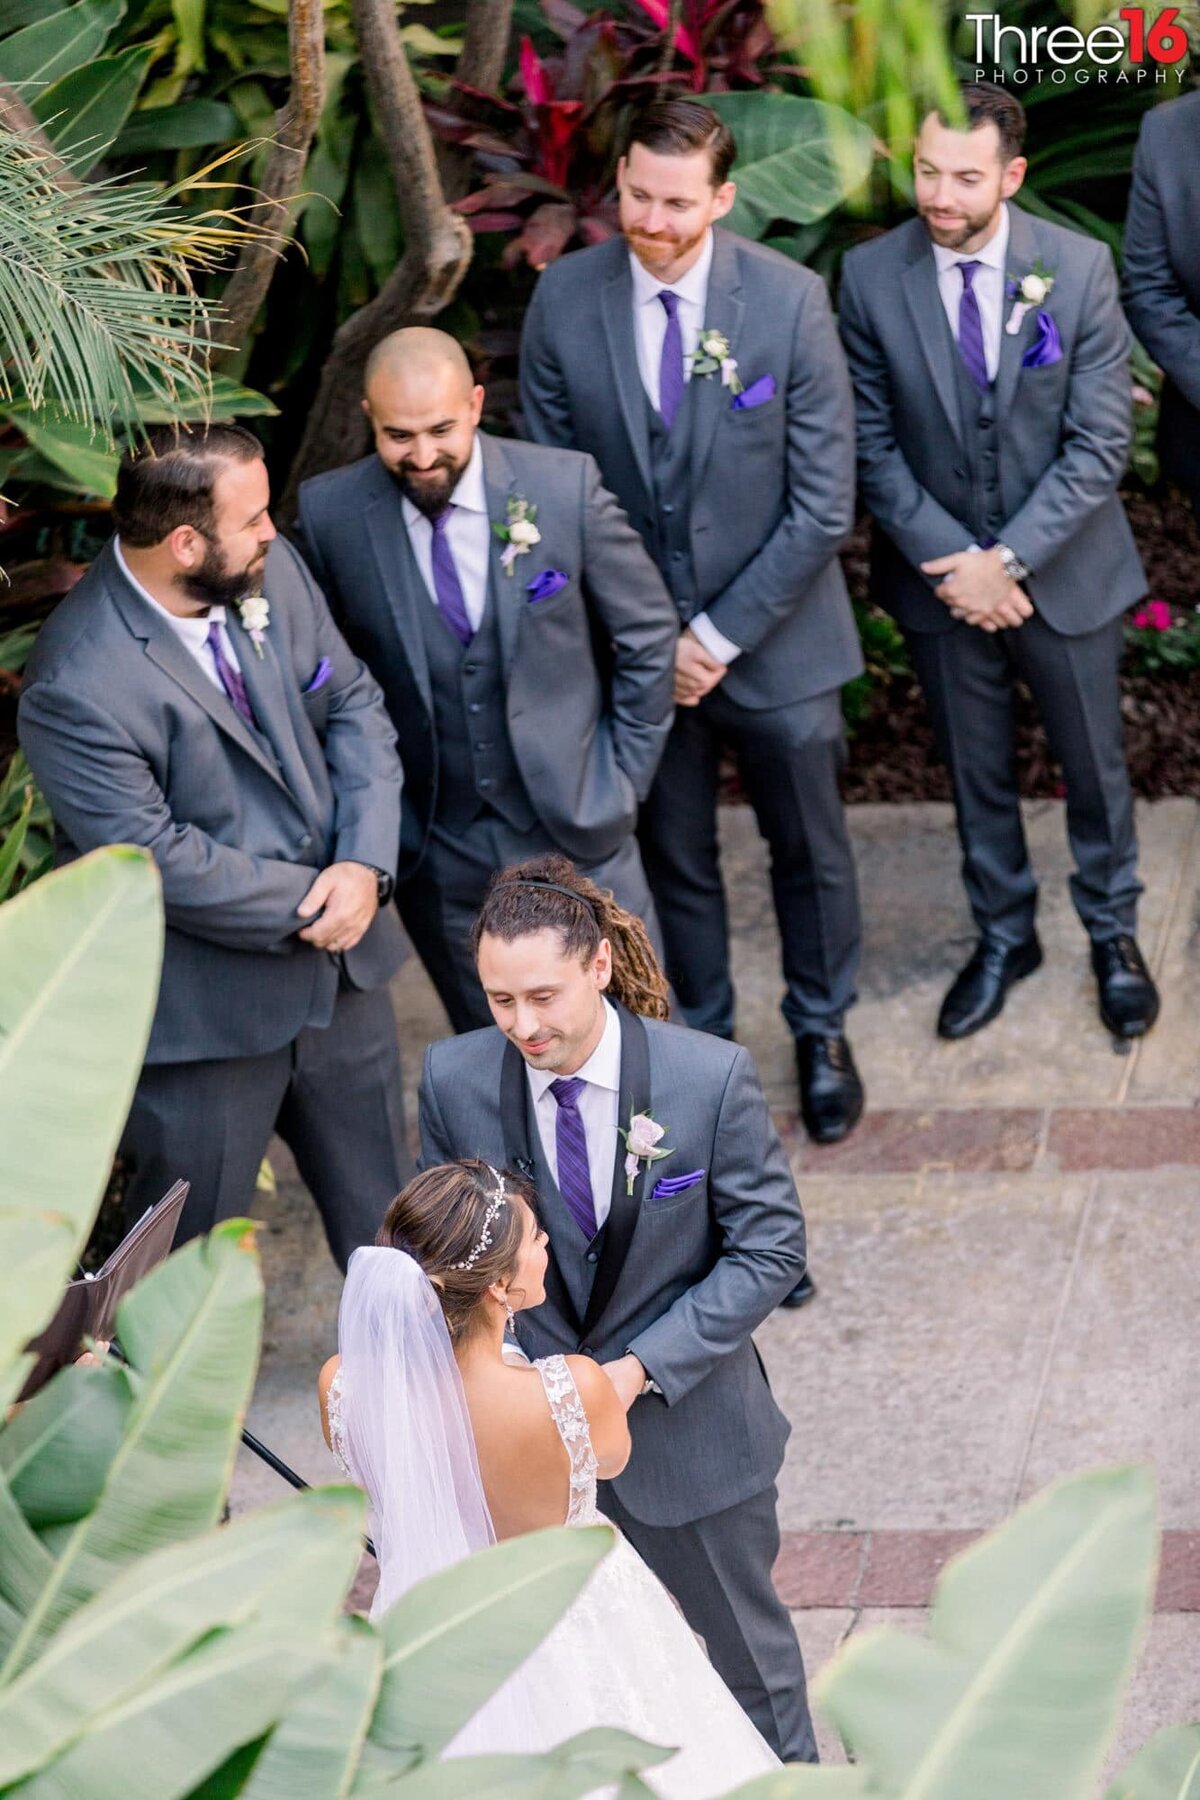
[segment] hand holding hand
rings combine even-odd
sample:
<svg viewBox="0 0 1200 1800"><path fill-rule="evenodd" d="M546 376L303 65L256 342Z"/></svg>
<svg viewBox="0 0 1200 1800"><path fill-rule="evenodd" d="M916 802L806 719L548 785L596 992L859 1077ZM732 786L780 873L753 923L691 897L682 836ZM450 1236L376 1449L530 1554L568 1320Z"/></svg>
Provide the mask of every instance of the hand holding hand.
<svg viewBox="0 0 1200 1800"><path fill-rule="evenodd" d="M375 870L359 863L348 861L330 865L319 873L297 910L300 917L314 921L298 934L304 941L334 953L352 949L363 937L378 909L378 882Z"/></svg>
<svg viewBox="0 0 1200 1800"><path fill-rule="evenodd" d="M685 706L694 706L723 679L727 671L727 665L719 662L708 653L689 629L684 629L677 642L674 693L675 704Z"/></svg>
<svg viewBox="0 0 1200 1800"><path fill-rule="evenodd" d="M623 1409L627 1412L640 1394L646 1380L645 1368L634 1354L628 1353L614 1361L601 1365L612 1384Z"/></svg>
<svg viewBox="0 0 1200 1800"><path fill-rule="evenodd" d="M943 579L934 591L946 605L971 621L992 613L1006 601L1013 584L995 548L958 552L923 563L920 568L928 575L940 575Z"/></svg>
<svg viewBox="0 0 1200 1800"><path fill-rule="evenodd" d="M1012 583L1005 599L989 613L970 615L951 607L951 616L989 633L1009 628L1019 627L1034 611L1032 603L1019 585Z"/></svg>

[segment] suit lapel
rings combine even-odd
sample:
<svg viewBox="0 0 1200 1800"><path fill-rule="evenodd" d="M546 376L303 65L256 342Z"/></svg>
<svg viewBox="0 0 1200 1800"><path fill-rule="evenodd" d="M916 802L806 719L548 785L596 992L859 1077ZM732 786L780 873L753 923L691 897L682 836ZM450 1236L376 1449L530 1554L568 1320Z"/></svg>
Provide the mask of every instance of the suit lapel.
<svg viewBox="0 0 1200 1800"><path fill-rule="evenodd" d="M422 626L417 606L431 604L410 544L401 497L391 477L380 466L379 479L387 485L378 485L365 510L365 523L381 579L388 612L401 655L408 661L427 712L432 712L432 690Z"/></svg>
<svg viewBox="0 0 1200 1800"><path fill-rule="evenodd" d="M531 1128L529 1087L523 1058L512 1042L506 1042L501 1069L500 1092L500 1111L507 1165L527 1180L535 1181L537 1162L534 1154ZM581 1328L581 1321L562 1275L555 1247L552 1240L548 1247L548 1259L545 1282L547 1300L577 1333Z"/></svg>
<svg viewBox="0 0 1200 1800"><path fill-rule="evenodd" d="M295 802L295 798L266 746L245 723L222 689L207 679L195 659L172 630L128 584L114 561L107 571L110 593L132 635L143 642L145 656L188 693L224 734L255 761Z"/></svg>
<svg viewBox="0 0 1200 1800"><path fill-rule="evenodd" d="M586 1340L602 1316L617 1286L635 1232L649 1163L634 1178L632 1194L628 1193L620 1145L614 1161L612 1198L593 1286L581 1328L581 1338ZM626 1128L632 1115L650 1110L651 1092L648 1038L642 1018L618 1006L621 1028L621 1060L618 1123Z"/></svg>
<svg viewBox="0 0 1200 1800"><path fill-rule="evenodd" d="M287 677L281 665L268 627L261 655L241 624L235 607L227 609L227 627L235 647L244 682L256 720L274 750L287 786L311 822L321 822L321 810L309 772L301 754L285 685Z"/></svg>
<svg viewBox="0 0 1200 1800"><path fill-rule="evenodd" d="M928 366L935 390L946 417L960 443L963 437L954 360L960 354L945 312L938 283L937 268L927 231L921 221L915 221L914 244L916 253L901 276L905 299L911 313L917 339Z"/></svg>
<svg viewBox="0 0 1200 1800"><path fill-rule="evenodd" d="M614 240L615 268L601 288L601 310L615 387L627 434L644 490L648 498L653 492L647 413L648 401L639 370L633 314L633 287L629 264L629 254L622 240ZM590 355L590 347L583 346L584 353Z"/></svg>
<svg viewBox="0 0 1200 1800"><path fill-rule="evenodd" d="M704 327L720 332L729 343L731 356L736 359L744 310L735 239L728 233L715 229L713 256L702 323ZM718 374L701 377L692 376L689 383L692 416L690 450L692 493L699 491L720 418L729 409L733 397Z"/></svg>
<svg viewBox="0 0 1200 1800"><path fill-rule="evenodd" d="M1010 273L1018 283L1031 271L1036 257L1036 246L1032 224L1028 216L1010 203L1008 208L1010 225L1006 270L1006 293L1003 307L999 365L995 385L996 413L1002 418L1012 405L1022 366L1022 360L1036 325L1037 307L1032 307L1027 311L1017 332L1010 335L1005 327L1014 302L1007 297L1007 278Z"/></svg>
<svg viewBox="0 0 1200 1800"><path fill-rule="evenodd" d="M508 675L514 662L522 620L523 607L528 604L524 583L531 577L522 575L524 565L535 561L539 551L515 558L511 574L506 571L501 561L505 546L491 526L506 523L508 500L518 496L515 472L501 442L480 432L488 513L489 547L488 600L495 610L504 674ZM540 495L528 493L519 496L534 505L539 506ZM541 506L535 525L541 520Z"/></svg>

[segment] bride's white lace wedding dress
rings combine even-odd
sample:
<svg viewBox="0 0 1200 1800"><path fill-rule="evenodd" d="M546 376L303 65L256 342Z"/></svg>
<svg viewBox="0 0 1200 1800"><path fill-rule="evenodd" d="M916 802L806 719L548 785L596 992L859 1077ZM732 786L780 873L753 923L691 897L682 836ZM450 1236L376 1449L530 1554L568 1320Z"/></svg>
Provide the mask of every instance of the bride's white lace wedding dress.
<svg viewBox="0 0 1200 1800"><path fill-rule="evenodd" d="M618 1727L650 1742L677 1748L672 1758L641 1777L662 1800L712 1800L780 1764L718 1676L667 1592L619 1531L615 1544L564 1617L515 1674L448 1747L447 1756L548 1749L579 1732L599 1726ZM565 1358L554 1356L536 1361L551 1412L570 1459L570 1488L565 1524L572 1528L607 1523L596 1507L596 1461L584 1408ZM335 1456L347 1467L340 1429L340 1370L329 1394L329 1417ZM514 1719L519 1717L521 1742L514 1742Z"/></svg>

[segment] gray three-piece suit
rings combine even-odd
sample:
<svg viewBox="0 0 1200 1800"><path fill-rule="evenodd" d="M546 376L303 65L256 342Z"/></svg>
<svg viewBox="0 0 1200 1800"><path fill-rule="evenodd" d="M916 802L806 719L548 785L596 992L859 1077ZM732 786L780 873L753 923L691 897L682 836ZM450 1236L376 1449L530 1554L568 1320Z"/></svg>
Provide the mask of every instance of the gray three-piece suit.
<svg viewBox="0 0 1200 1800"><path fill-rule="evenodd" d="M802 1661L794 1630L770 1580L779 1541L774 1488L790 1427L773 1398L751 1334L796 1284L805 1268L805 1226L796 1190L748 1052L721 1039L621 1010L620 1119L648 1110L666 1130L663 1146L675 1152L662 1170L699 1178L682 1192L654 1198L654 1171L639 1173L629 1196L621 1154L616 1157L610 1212L599 1236L589 1242L571 1215L545 1161L522 1057L496 1028L433 1044L427 1052L421 1091L422 1158L425 1165L474 1155L532 1178L551 1249L544 1304L517 1315L518 1337L530 1356L580 1352L606 1362L633 1351L661 1390L636 1399L629 1416L634 1451L622 1476L600 1486L600 1502L679 1602L718 1671L758 1728L786 1761L816 1760Z"/></svg>
<svg viewBox="0 0 1200 1800"><path fill-rule="evenodd" d="M628 909L654 921L633 828L658 764L671 722L675 615L658 574L588 457L480 436L490 521L503 526L511 498L533 505L541 541L504 571L501 540L493 534L487 596L481 628L464 650L434 605L412 551L398 485L376 455L302 485L297 535L349 642L378 678L399 736L405 791L397 898L403 920L457 1030L478 1028L490 1019L467 939L493 870L552 849L561 850ZM539 600L530 591L550 571L565 578L558 590Z"/></svg>
<svg viewBox="0 0 1200 1800"><path fill-rule="evenodd" d="M640 842L666 945L667 969L689 1025L729 1036L735 1025L726 911L718 860L716 805L721 745L729 744L772 857L772 887L783 946L785 1018L794 1034L838 1032L854 993L860 934L857 886L837 784L845 751L838 689L862 669L861 653L837 553L853 522L853 406L822 279L779 254L717 229L703 324L724 334L746 388L772 377L776 391L753 406L735 407L733 393L714 376L692 378L668 433L649 401L638 370L629 251L621 238L562 258L541 276L525 321L521 359L521 397L526 431L538 441L589 451L661 570L683 625L700 612L741 651L716 689L695 708L681 707L642 819Z"/></svg>
<svg viewBox="0 0 1200 1800"><path fill-rule="evenodd" d="M1068 829L1076 867L1071 886L1077 912L1095 942L1133 932L1139 892L1131 794L1123 751L1118 675L1123 612L1145 592L1144 576L1118 492L1132 430L1128 339L1110 251L1092 239L1032 217L1009 202L1008 276L1018 283L1038 265L1054 279L1042 308L1029 308L1016 332L1002 330L998 373L983 395L968 375L943 307L929 234L919 218L851 251L844 261L838 317L855 387L860 495L875 520L871 592L903 628L953 783L968 900L982 933L1015 947L1033 932L1036 894L1019 811L1014 716L1016 680L1031 690L1065 779ZM1031 572L1024 584L1036 611L1022 626L990 634L953 618L919 564L969 547L1006 543ZM1023 366L1040 333L1039 309L1051 315L1063 346L1060 359Z"/></svg>
<svg viewBox="0 0 1200 1800"><path fill-rule="evenodd" d="M386 985L401 959L398 927L391 913L378 914L357 947L338 957L300 941L298 908L321 867L351 860L391 873L399 834L401 773L380 690L340 637L306 568L290 546L278 539L268 554L263 590L271 609L260 656L232 608L226 618L256 723L249 726L175 635L169 622L126 580L109 545L43 627L30 662L19 709L19 737L55 819L60 861L115 842L149 849L161 873L167 930L161 984L147 1055L121 1146L130 1168L125 1211L133 1219L181 1176L192 1183L179 1237L204 1231L220 1218L252 1212L256 1179L273 1128L286 1140L320 1209L332 1251L342 1267L357 1244L371 1242L387 1204L413 1172L405 1141L397 1041Z"/></svg>

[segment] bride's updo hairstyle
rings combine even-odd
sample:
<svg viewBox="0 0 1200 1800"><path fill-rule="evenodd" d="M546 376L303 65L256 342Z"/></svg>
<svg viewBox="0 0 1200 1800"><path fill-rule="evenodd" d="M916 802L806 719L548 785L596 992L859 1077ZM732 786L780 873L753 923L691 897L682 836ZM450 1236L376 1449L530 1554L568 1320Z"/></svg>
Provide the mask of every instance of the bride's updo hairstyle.
<svg viewBox="0 0 1200 1800"><path fill-rule="evenodd" d="M495 873L471 934L476 957L484 934L508 943L545 929L555 930L561 939L564 955L576 955L585 966L595 955L603 939L608 939L613 957L608 994L632 1012L656 1019L668 1018L668 987L642 920L619 906L611 893L580 874L568 857L547 853Z"/></svg>
<svg viewBox="0 0 1200 1800"><path fill-rule="evenodd" d="M452 1342L462 1341L484 1320L483 1299L492 1283L511 1281L518 1264L525 1226L523 1212L511 1202L519 1196L536 1212L536 1195L531 1183L503 1169L498 1171L504 1183L505 1203L493 1211L497 1185L490 1166L473 1157L435 1166L416 1176L391 1203L377 1234L376 1245L404 1250L420 1265L438 1293Z"/></svg>

